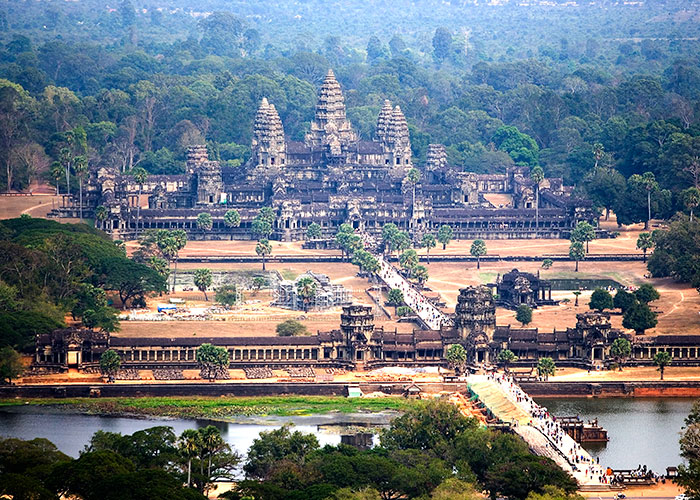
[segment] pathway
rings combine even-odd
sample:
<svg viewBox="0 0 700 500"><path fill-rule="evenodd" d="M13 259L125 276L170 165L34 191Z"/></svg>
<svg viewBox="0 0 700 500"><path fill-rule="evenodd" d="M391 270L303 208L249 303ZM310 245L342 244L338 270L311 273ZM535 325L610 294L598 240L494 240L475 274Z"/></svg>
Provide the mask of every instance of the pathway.
<svg viewBox="0 0 700 500"><path fill-rule="evenodd" d="M535 403L519 386L503 375L497 374L495 376L473 375L468 378L468 387L493 414L503 422L511 424L514 431L526 441L532 451L538 455L550 458L560 467L574 477L583 489L608 489L609 485L604 474L605 468L601 466L553 420L546 410Z"/></svg>
<svg viewBox="0 0 700 500"><path fill-rule="evenodd" d="M409 282L382 256L376 256L380 264L379 276L386 284L390 288L397 288L403 291L404 301L418 316L426 328L434 330L439 330L442 325L448 326L452 321L449 317L428 301L428 299Z"/></svg>

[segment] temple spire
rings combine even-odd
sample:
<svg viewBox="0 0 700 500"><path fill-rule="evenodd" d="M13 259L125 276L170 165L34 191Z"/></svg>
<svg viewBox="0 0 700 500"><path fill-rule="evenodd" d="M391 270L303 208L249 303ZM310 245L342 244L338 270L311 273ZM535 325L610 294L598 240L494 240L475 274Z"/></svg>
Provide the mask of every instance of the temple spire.
<svg viewBox="0 0 700 500"><path fill-rule="evenodd" d="M269 103L267 98L263 97L255 117L253 135L251 146L254 161L256 165L284 165L286 161L286 146L283 125L274 105Z"/></svg>
<svg viewBox="0 0 700 500"><path fill-rule="evenodd" d="M306 138L306 143L312 147L324 147L329 145L346 144L356 141L357 139L346 116L346 110L342 90L333 72L330 68L319 90L319 97L315 113L315 118L311 125L311 129Z"/></svg>

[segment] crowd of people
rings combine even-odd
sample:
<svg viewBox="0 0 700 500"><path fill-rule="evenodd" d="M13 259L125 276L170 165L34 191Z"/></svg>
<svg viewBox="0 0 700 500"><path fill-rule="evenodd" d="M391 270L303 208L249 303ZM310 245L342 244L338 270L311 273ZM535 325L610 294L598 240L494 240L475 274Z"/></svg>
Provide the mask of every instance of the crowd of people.
<svg viewBox="0 0 700 500"><path fill-rule="evenodd" d="M447 322L447 316L438 309L422 294L410 283L404 278L400 274L392 265L383 258L380 259L381 268L379 274L382 279L389 287L399 289L403 293L404 301L431 329L439 330L441 326Z"/></svg>
<svg viewBox="0 0 700 500"><path fill-rule="evenodd" d="M182 369L176 368L161 368L157 369L152 370L154 380L184 380L185 378Z"/></svg>
<svg viewBox="0 0 700 500"><path fill-rule="evenodd" d="M519 406L531 417L528 424L536 428L543 434L558 453L566 459L573 471L582 471L586 479L603 484L610 484L611 478L606 469L600 466L599 460L592 457L577 443L568 435L554 415L550 414L546 408L539 405L515 383L512 377L505 374L493 373L488 376L499 384L512 402Z"/></svg>
<svg viewBox="0 0 700 500"><path fill-rule="evenodd" d="M271 378L273 377L273 373L271 369L267 367L243 367L247 379L260 379Z"/></svg>

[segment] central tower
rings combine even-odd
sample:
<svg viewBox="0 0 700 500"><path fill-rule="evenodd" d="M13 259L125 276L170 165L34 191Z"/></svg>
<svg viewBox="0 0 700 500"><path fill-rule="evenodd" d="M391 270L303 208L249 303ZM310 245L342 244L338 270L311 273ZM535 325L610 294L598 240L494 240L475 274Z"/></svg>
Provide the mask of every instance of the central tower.
<svg viewBox="0 0 700 500"><path fill-rule="evenodd" d="M343 146L357 141L357 137L353 131L350 123L347 119L343 95L340 85L336 79L333 72L330 68L320 88L318 102L316 108L314 120L311 124L310 131L305 138L306 145L315 148L322 148L329 147L332 154L340 154Z"/></svg>

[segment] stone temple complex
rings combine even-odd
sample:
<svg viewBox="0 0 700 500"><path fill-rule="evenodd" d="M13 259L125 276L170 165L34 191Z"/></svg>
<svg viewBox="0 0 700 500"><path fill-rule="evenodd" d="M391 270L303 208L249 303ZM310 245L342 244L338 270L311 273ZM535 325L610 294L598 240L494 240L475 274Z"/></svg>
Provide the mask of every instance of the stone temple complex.
<svg viewBox="0 0 700 500"><path fill-rule="evenodd" d="M37 337L35 359L31 370L36 373L59 372L74 368L85 370L98 370L101 353L111 348L119 354L124 369L177 370L196 367L196 349L205 342L225 348L229 352L229 368L290 368L299 367L367 370L387 366L447 366L445 354L449 345L460 344L465 347L469 364L495 364L499 353L504 349L511 349L519 358L517 366L534 366L539 358L550 357L560 366L590 367L603 364L611 359L610 348L615 339L622 337L631 340L632 352L628 363L636 365L651 365L655 354L663 350L672 354L675 365L700 365L700 337L693 335L663 335L638 338L611 327L610 313L587 312L578 314L575 326L549 331L496 324L495 303L491 290L484 286L471 286L461 290L455 310L453 324L440 330L416 329L409 333L390 331L375 325L373 307L361 305L343 306L339 329L318 332L314 335L294 337L251 336L247 337L209 337L202 331L196 336L172 338L110 334L84 329L63 329Z"/></svg>
<svg viewBox="0 0 700 500"><path fill-rule="evenodd" d="M272 206L276 217L271 238L284 241L303 240L309 224L320 223L324 238L332 237L341 224L349 222L356 230L377 235L385 223L392 222L416 239L445 225L451 225L455 239L494 238L566 237L578 221L595 219L590 202L576 197L571 187L564 186L560 178L544 179L539 190L539 224L536 228L535 188L527 167L508 167L498 174L474 174L449 165L444 145L430 144L425 165L415 166L421 171L421 180L414 187L407 178L407 171L414 167L408 124L400 108L385 100L378 117L375 138L370 141L359 138L347 117L342 90L333 73L329 71L319 91L314 119L303 142L289 141L274 103L263 98L254 120L250 159L243 168L229 168L209 159L206 146L189 147L185 175L153 175L141 186L130 175L119 173L115 168L103 167L90 172L83 213L90 214L99 206L107 208L108 217L97 224L116 239L133 239L139 229L185 229L190 239L251 239L251 222L263 206ZM52 215L74 217L78 214L77 198L66 196L61 207ZM197 227L196 216L203 211L213 215L213 228L206 230ZM229 227L224 222L224 213L235 208L241 215L240 227ZM142 207L137 218L140 190Z"/></svg>

